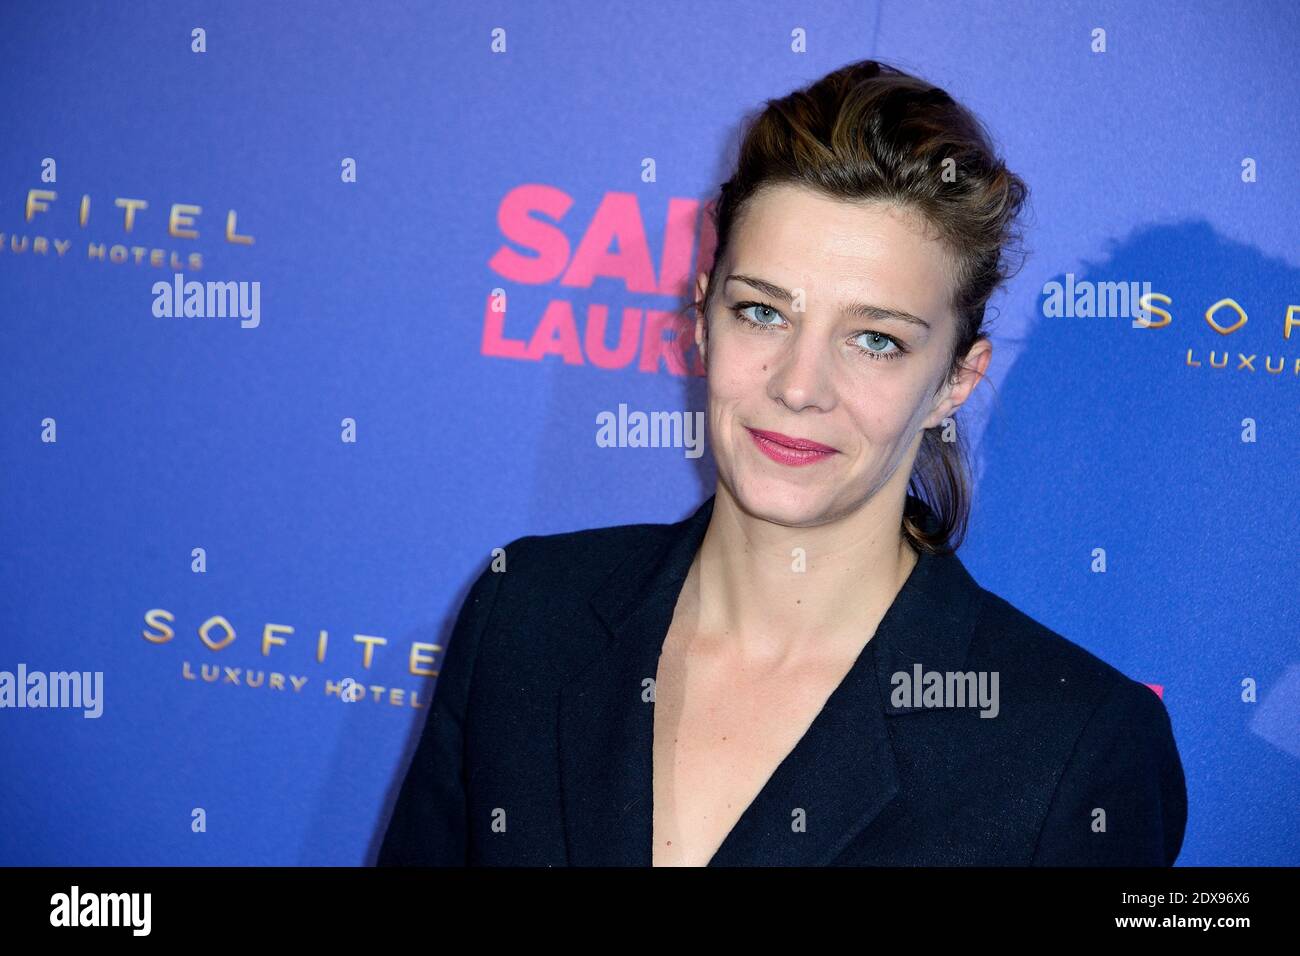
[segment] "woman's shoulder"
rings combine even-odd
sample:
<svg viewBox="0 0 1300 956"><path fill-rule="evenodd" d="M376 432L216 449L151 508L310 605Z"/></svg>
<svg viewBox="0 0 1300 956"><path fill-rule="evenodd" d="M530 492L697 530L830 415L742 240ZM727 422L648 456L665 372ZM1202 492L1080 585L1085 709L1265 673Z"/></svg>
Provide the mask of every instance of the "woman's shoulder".
<svg viewBox="0 0 1300 956"><path fill-rule="evenodd" d="M671 539L670 524L645 522L519 537L496 549L463 604L451 645L464 641L464 659L475 658L476 683L481 693L517 694L522 679L539 688L557 688L603 647L609 637L592 602L611 590L611 580L620 584Z"/></svg>
<svg viewBox="0 0 1300 956"><path fill-rule="evenodd" d="M542 583L539 578L576 583L603 578L635 554L666 540L674 524L643 522L598 527L554 533L525 535L510 542L502 549L509 570L522 572L536 583Z"/></svg>
<svg viewBox="0 0 1300 956"><path fill-rule="evenodd" d="M1124 714L1127 719L1155 728L1168 728L1168 718L1161 698L1146 684L1129 676L1083 645L1054 630L994 592L981 588L981 605L970 648L970 663L975 670L988 669L999 673L1002 695L1018 702L1027 713L1058 714L1075 727L1101 711Z"/></svg>
<svg viewBox="0 0 1300 956"><path fill-rule="evenodd" d="M996 738L1000 753L1022 753L1051 788L1033 856L1034 865L1172 865L1181 850L1187 815L1186 780L1170 718L1162 698L1149 686L1124 674L1097 654L1041 623L997 594L982 589L982 602L967 661L973 669L999 671L998 693L1005 722Z"/></svg>

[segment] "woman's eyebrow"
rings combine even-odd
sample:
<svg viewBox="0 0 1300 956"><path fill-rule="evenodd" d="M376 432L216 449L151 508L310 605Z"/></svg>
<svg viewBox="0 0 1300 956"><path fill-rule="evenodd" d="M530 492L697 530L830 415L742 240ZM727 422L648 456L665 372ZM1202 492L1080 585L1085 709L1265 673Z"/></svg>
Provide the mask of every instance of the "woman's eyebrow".
<svg viewBox="0 0 1300 956"><path fill-rule="evenodd" d="M928 322L908 312L881 306L866 304L852 304L843 308L841 313L864 319L878 321L894 320L921 326L928 330L931 326ZM776 299L786 302L792 301L793 294L780 286L762 279L741 274L727 275L724 283L735 280L748 285Z"/></svg>

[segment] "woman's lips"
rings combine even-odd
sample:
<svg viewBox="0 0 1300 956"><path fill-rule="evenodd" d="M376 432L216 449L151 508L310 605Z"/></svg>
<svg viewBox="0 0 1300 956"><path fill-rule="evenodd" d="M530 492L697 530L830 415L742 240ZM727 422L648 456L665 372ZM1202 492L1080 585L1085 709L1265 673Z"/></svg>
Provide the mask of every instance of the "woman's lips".
<svg viewBox="0 0 1300 956"><path fill-rule="evenodd" d="M824 460L837 453L836 449L810 440L794 438L776 432L747 428L755 444L761 452L778 463L797 466Z"/></svg>

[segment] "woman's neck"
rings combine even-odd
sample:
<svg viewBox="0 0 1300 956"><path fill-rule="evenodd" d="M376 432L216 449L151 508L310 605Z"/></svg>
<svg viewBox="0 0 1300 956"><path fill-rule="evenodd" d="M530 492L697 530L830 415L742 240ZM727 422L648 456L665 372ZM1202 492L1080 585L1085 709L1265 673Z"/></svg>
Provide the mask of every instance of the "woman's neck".
<svg viewBox="0 0 1300 956"><path fill-rule="evenodd" d="M850 517L816 527L787 527L750 516L721 487L716 497L710 524L690 571L688 603L696 632L736 642L738 653L757 659L782 660L804 653L834 653L841 643L854 652L875 629L919 559L900 531L903 501L887 501L882 493Z"/></svg>

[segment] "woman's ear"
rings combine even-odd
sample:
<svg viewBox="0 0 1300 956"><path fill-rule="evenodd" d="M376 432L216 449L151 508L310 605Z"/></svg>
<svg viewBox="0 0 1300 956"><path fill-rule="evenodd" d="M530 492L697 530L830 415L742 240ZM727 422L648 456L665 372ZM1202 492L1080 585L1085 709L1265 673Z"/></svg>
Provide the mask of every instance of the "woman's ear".
<svg viewBox="0 0 1300 956"><path fill-rule="evenodd" d="M703 364L707 365L707 348L708 330L705 300L708 284L708 275L704 271L697 274L696 287L696 313L695 336L696 344Z"/></svg>
<svg viewBox="0 0 1300 956"><path fill-rule="evenodd" d="M952 378L946 382L937 394L937 400L924 424L925 428L936 427L965 403L978 383L984 376L991 359L992 345L987 337L979 337L962 360Z"/></svg>

